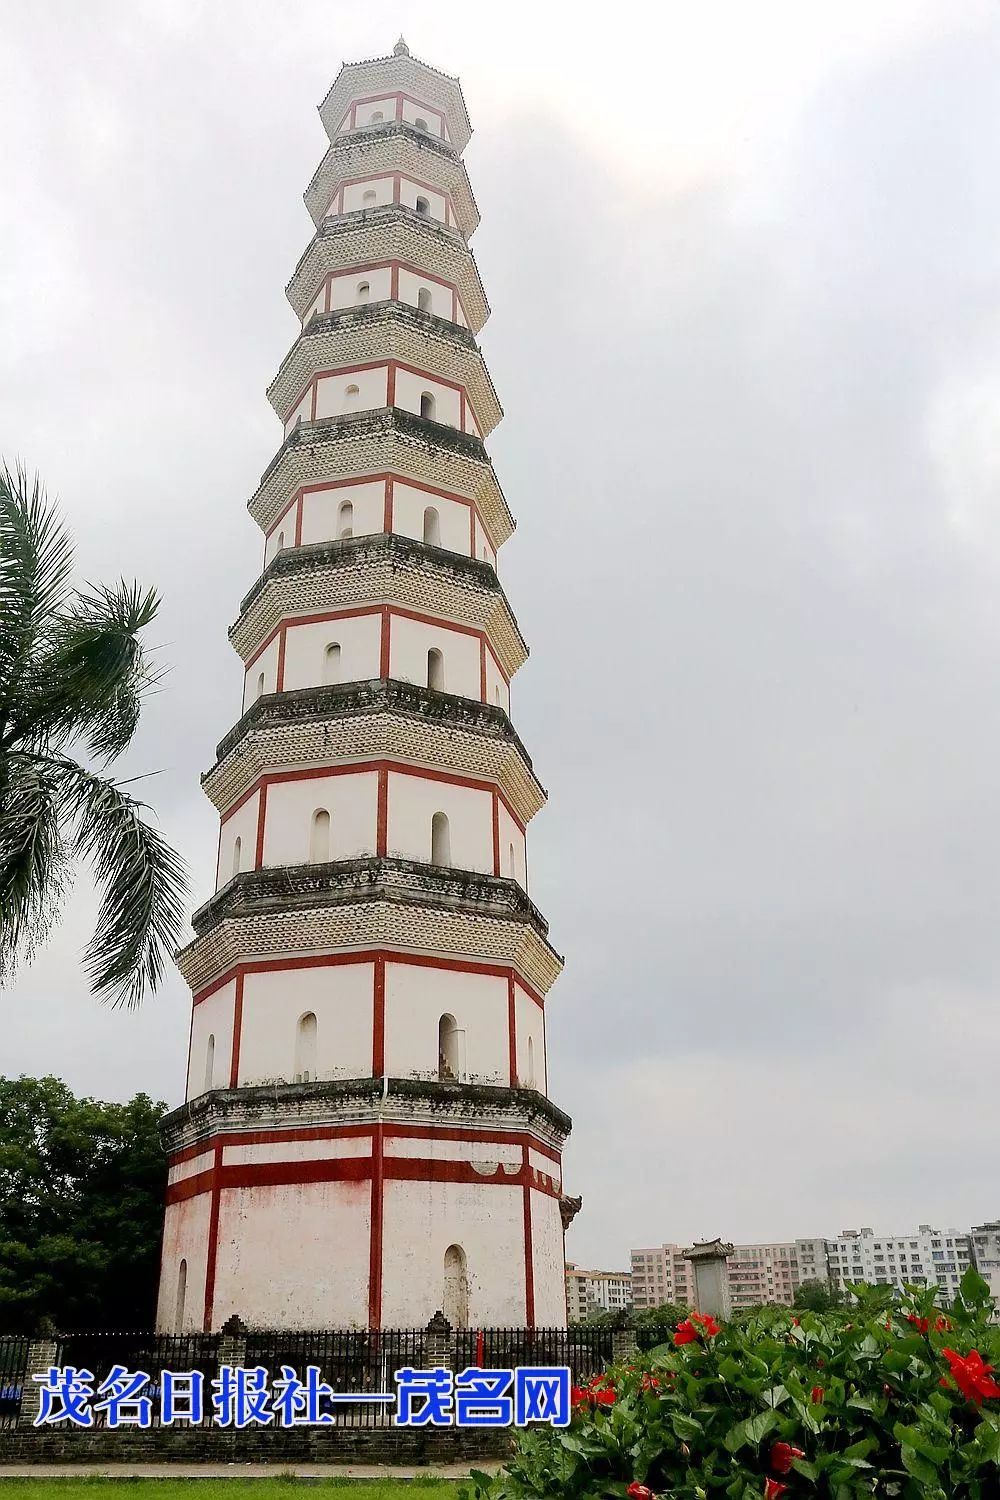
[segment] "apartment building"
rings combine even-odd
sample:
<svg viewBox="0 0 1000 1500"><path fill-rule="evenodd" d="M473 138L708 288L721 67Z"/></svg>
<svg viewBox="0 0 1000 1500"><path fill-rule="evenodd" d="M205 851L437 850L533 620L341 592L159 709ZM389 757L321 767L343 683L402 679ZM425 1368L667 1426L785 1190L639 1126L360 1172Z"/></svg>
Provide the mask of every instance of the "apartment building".
<svg viewBox="0 0 1000 1500"><path fill-rule="evenodd" d="M971 1263L971 1243L969 1234L953 1229L941 1230L925 1224L908 1233L877 1237L871 1227L842 1231L827 1247L831 1283L842 1288L853 1281L895 1286L900 1289L906 1284L928 1285L936 1281L944 1300L950 1300L957 1292L962 1275Z"/></svg>
<svg viewBox="0 0 1000 1500"><path fill-rule="evenodd" d="M595 1313L623 1311L632 1305L632 1276L630 1272L599 1271L581 1269L574 1263L566 1262L566 1277L567 1319L571 1322L578 1322Z"/></svg>
<svg viewBox="0 0 1000 1500"><path fill-rule="evenodd" d="M664 1303L675 1303L694 1307L694 1278L692 1266L683 1258L683 1245L665 1244L660 1246L630 1251L633 1307L638 1311L656 1307Z"/></svg>
<svg viewBox="0 0 1000 1500"><path fill-rule="evenodd" d="M993 1220L980 1225L973 1225L970 1237L973 1263L978 1271L989 1284L993 1294L1000 1302L1000 1220Z"/></svg>

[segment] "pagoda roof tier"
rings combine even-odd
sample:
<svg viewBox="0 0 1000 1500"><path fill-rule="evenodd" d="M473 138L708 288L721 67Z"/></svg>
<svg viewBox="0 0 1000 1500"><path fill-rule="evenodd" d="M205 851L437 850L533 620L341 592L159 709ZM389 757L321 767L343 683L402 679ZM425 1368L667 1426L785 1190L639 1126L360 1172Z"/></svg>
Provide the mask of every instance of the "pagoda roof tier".
<svg viewBox="0 0 1000 1500"><path fill-rule="evenodd" d="M385 57L343 65L318 109L323 124L331 140L337 139L339 127L352 101L379 94L408 93L428 104L437 106L447 117L449 132L456 151L461 152L467 144L472 130L459 80L410 55L408 51L398 51Z"/></svg>
<svg viewBox="0 0 1000 1500"><path fill-rule="evenodd" d="M527 661L528 650L492 565L394 533L376 533L366 536L283 549L277 553L242 603L240 617L229 630L230 643L247 664L279 625L301 615L310 617L355 605L396 605L484 632L497 660L508 679Z"/></svg>
<svg viewBox="0 0 1000 1500"><path fill-rule="evenodd" d="M381 408L299 423L292 429L262 476L258 488L247 504L251 515L265 533L270 530L302 486L387 472L474 500L493 547L497 549L512 535L515 524L483 443L474 436L398 408Z"/></svg>
<svg viewBox="0 0 1000 1500"><path fill-rule="evenodd" d="M450 145L403 121L390 122L337 136L326 152L303 196L314 223L318 226L328 213L330 204L339 183L383 176L396 172L449 196L462 234L467 238L476 231L480 216L464 165Z"/></svg>
<svg viewBox="0 0 1000 1500"><path fill-rule="evenodd" d="M325 276L388 260L399 260L456 286L473 332L478 333L491 313L471 248L456 232L400 204L390 204L324 219L300 260L286 288L287 299L300 319L306 315Z"/></svg>
<svg viewBox="0 0 1000 1500"><path fill-rule="evenodd" d="M388 678L268 694L257 699L218 748L218 761L202 778L203 788L221 814L227 812L265 773L346 761L393 759L411 765L426 765L494 782L525 825L544 805L546 796L532 769L530 760L503 709Z"/></svg>
<svg viewBox="0 0 1000 1500"><path fill-rule="evenodd" d="M393 858L371 857L347 861L260 869L236 875L191 917L197 937L175 956L183 977L196 993L238 963L342 950L396 950L448 956L513 967L534 990L544 996L561 971L562 959L549 944L547 923L516 880Z"/></svg>
<svg viewBox="0 0 1000 1500"><path fill-rule="evenodd" d="M427 374L465 387L483 438L502 420L503 410L471 330L401 302L385 301L365 304L314 317L293 343L267 393L273 409L285 422L310 381L318 373L352 369L390 359L399 360Z"/></svg>
<svg viewBox="0 0 1000 1500"><path fill-rule="evenodd" d="M570 1118L538 1090L479 1083L398 1078L367 1077L294 1083L276 1083L204 1092L167 1114L162 1121L170 1153L191 1150L225 1135L228 1144L239 1145L241 1136L252 1136L262 1128L293 1132L314 1130L326 1126L383 1124L391 1136L393 1127L452 1130L467 1127L534 1137L541 1143L559 1151L572 1128Z"/></svg>

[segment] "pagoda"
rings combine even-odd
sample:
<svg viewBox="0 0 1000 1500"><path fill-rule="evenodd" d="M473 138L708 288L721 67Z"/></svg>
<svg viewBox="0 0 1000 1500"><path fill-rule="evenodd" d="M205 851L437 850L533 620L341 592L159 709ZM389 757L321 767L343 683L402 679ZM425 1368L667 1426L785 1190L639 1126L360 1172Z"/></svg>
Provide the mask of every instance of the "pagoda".
<svg viewBox="0 0 1000 1500"><path fill-rule="evenodd" d="M503 416L476 338L490 313L469 242L480 218L461 156L471 130L459 81L412 57L401 39L391 56L344 66L318 109L330 144L304 196L316 230L286 289L301 327L268 392L284 436L248 507L264 536L263 570L245 597L229 637L244 666L243 715L222 741L202 785L220 815L216 892L193 916L194 939L177 956L193 997L185 1103L164 1121L170 1162L157 1325L165 1331L219 1330L235 1313L251 1327L285 1329L423 1327L439 1308L455 1327L565 1327L564 1222L579 1203L562 1195L561 1154L571 1121L548 1099L544 1004L562 965L527 889L526 827L546 797L510 717L510 683L528 651L498 576L498 553L515 526L483 442Z"/></svg>

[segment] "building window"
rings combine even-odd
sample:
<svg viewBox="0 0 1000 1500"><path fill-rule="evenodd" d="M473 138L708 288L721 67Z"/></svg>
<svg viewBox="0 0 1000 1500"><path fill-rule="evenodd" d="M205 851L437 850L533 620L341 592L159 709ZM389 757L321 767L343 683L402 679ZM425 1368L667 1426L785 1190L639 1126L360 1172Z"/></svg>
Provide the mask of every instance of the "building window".
<svg viewBox="0 0 1000 1500"><path fill-rule="evenodd" d="M338 512L337 535L339 539L348 539L353 537L353 503L349 500L344 500L340 505Z"/></svg>
<svg viewBox="0 0 1000 1500"><path fill-rule="evenodd" d="M432 298L431 293L425 286L418 289L418 296L417 305L419 310L429 313L432 311Z"/></svg>
<svg viewBox="0 0 1000 1500"><path fill-rule="evenodd" d="M325 809L318 809L313 813L310 835L310 863L324 863L330 860L330 837L331 821L329 812Z"/></svg>
<svg viewBox="0 0 1000 1500"><path fill-rule="evenodd" d="M364 191L362 198L362 205L367 208L375 206L377 197L376 189L368 189Z"/></svg>
<svg viewBox="0 0 1000 1500"><path fill-rule="evenodd" d="M211 1091L214 1085L215 1041L215 1034L209 1034L206 1046L205 1062L204 1091Z"/></svg>
<svg viewBox="0 0 1000 1500"><path fill-rule="evenodd" d="M187 1280L187 1259L181 1258L178 1268L174 1326L177 1334L184 1332L184 1326Z"/></svg>
<svg viewBox="0 0 1000 1500"><path fill-rule="evenodd" d="M515 853L514 843L509 843L508 860L508 873L512 878L516 878Z"/></svg>
<svg viewBox="0 0 1000 1500"><path fill-rule="evenodd" d="M435 413L435 397L430 391L423 391L420 396L420 413L421 417L429 419L434 419Z"/></svg>
<svg viewBox="0 0 1000 1500"><path fill-rule="evenodd" d="M339 683L341 679L341 647L339 643L333 642L326 646L324 656L323 680L326 685Z"/></svg>
<svg viewBox="0 0 1000 1500"><path fill-rule="evenodd" d="M445 687L445 671L443 654L438 648L429 648L427 655L427 685L431 690L443 691Z"/></svg>
<svg viewBox="0 0 1000 1500"><path fill-rule="evenodd" d="M416 213L421 216L429 216L430 210L429 200L421 196L417 196L415 205Z"/></svg>
<svg viewBox="0 0 1000 1500"><path fill-rule="evenodd" d="M362 281L357 285L356 292L356 301L360 303L368 302L370 295L370 283L367 281Z"/></svg>
<svg viewBox="0 0 1000 1500"><path fill-rule="evenodd" d="M423 519L423 539L426 544L437 546L441 546L440 520L439 513L435 507L429 506L425 508Z"/></svg>
<svg viewBox="0 0 1000 1500"><path fill-rule="evenodd" d="M371 124L383 123L384 119L384 115L383 111L379 110L373 112L370 117L369 122Z"/></svg>
<svg viewBox="0 0 1000 1500"><path fill-rule="evenodd" d="M316 1054L317 1050L317 1019L314 1012L305 1012L297 1022L294 1064L294 1082L301 1083L315 1080L317 1076Z"/></svg>
<svg viewBox="0 0 1000 1500"><path fill-rule="evenodd" d="M441 1081L457 1081L460 1075L459 1040L460 1033L455 1018L447 1013L440 1016L438 1032L439 1053L438 1076Z"/></svg>
<svg viewBox="0 0 1000 1500"><path fill-rule="evenodd" d="M258 698L264 694L265 688L265 674L262 672L258 675L256 695Z"/></svg>
<svg viewBox="0 0 1000 1500"><path fill-rule="evenodd" d="M469 1323L469 1295L467 1261L465 1253L461 1246L453 1244L445 1251L444 1259L442 1310L454 1329L466 1329Z"/></svg>
<svg viewBox="0 0 1000 1500"><path fill-rule="evenodd" d="M528 1072L527 1081L527 1086L531 1088L535 1088L534 1040L529 1036L527 1050L527 1068Z"/></svg>
<svg viewBox="0 0 1000 1500"><path fill-rule="evenodd" d="M240 835L234 840L232 859L232 875L236 876L240 871L242 843Z"/></svg>
<svg viewBox="0 0 1000 1500"><path fill-rule="evenodd" d="M283 531L279 531L277 540L276 551L279 551L283 549L285 544L284 532Z"/></svg>
<svg viewBox="0 0 1000 1500"><path fill-rule="evenodd" d="M428 129L427 121L421 117L417 117L414 121L415 127L421 130L427 131Z"/></svg>
<svg viewBox="0 0 1000 1500"><path fill-rule="evenodd" d="M443 812L434 812L431 822L431 863L435 865L446 866L451 864L450 826L448 816Z"/></svg>

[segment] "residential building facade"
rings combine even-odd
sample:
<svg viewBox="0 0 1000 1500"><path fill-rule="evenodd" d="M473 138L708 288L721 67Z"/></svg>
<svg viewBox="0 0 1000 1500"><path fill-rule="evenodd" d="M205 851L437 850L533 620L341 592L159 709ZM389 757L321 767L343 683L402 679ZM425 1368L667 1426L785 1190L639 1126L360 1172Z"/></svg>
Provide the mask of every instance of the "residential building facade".
<svg viewBox="0 0 1000 1500"><path fill-rule="evenodd" d="M597 1312L625 1312L632 1304L632 1275L628 1272L604 1271L581 1269L571 1262L566 1263L566 1285L567 1317L570 1322L578 1322Z"/></svg>

